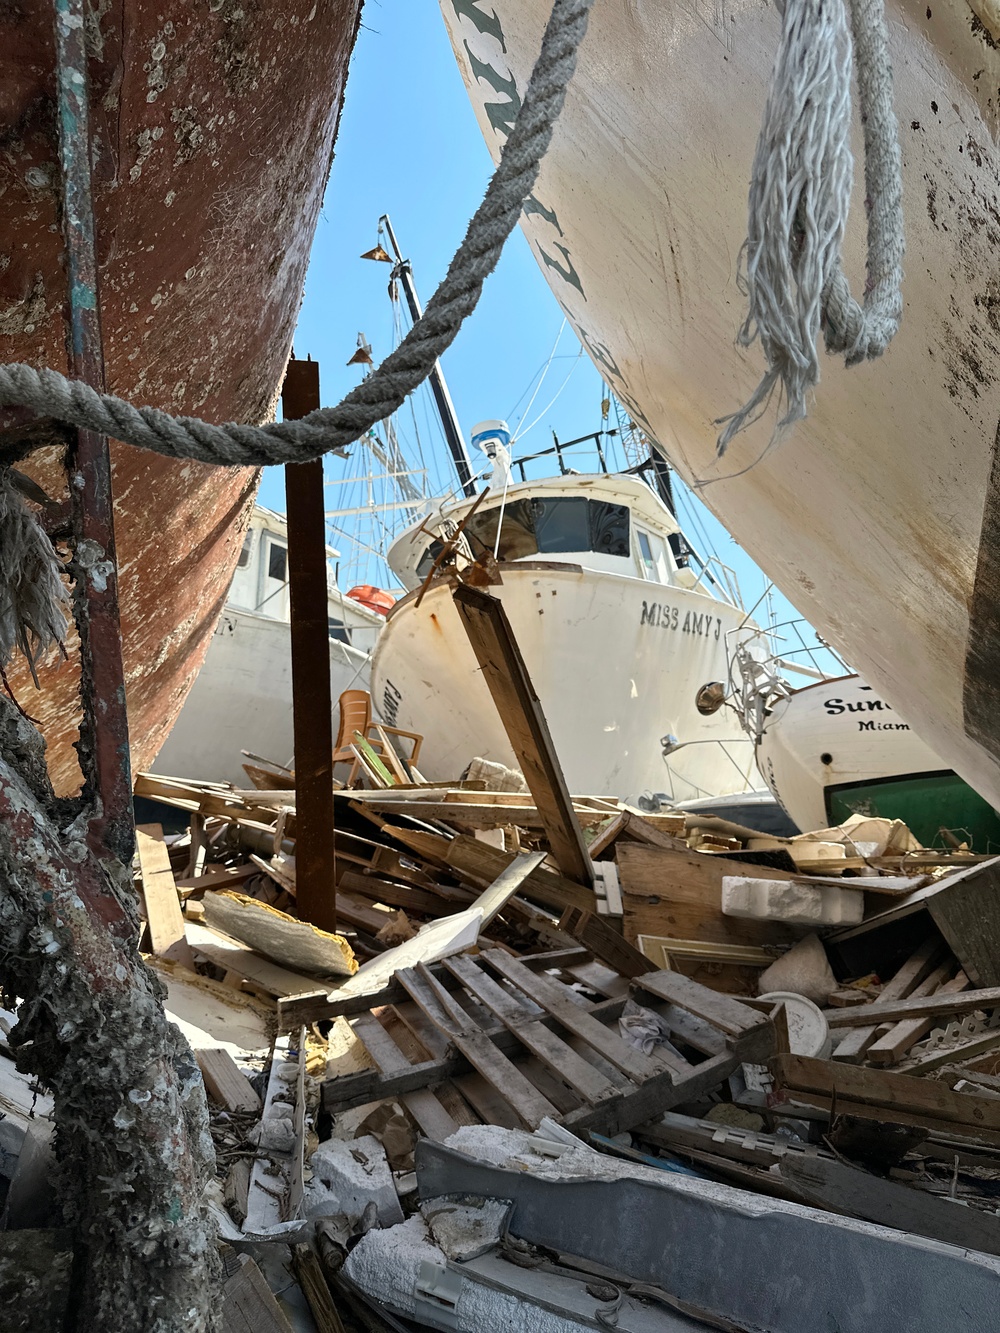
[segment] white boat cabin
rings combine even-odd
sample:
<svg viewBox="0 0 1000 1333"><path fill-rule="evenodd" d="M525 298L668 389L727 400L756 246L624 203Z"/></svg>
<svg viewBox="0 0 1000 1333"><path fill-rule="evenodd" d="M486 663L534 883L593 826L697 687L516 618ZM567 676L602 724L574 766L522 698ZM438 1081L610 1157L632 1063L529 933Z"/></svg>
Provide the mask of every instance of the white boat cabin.
<svg viewBox="0 0 1000 1333"><path fill-rule="evenodd" d="M228 607L287 623L290 619L287 522L284 516L261 506L255 506L238 561L227 601ZM328 570L328 624L330 637L366 652L370 652L385 618L339 590L331 563L338 558L338 552L327 546Z"/></svg>
<svg viewBox="0 0 1000 1333"><path fill-rule="evenodd" d="M693 588L699 579L683 562L686 545L677 522L657 495L641 479L624 474L565 475L517 483L489 495L467 522L458 543L458 550L471 560L488 551L501 563L542 561L575 565L594 572L611 573L661 584ZM475 501L465 499L445 504L439 512L403 533L388 550L388 564L408 591L419 587L426 579L446 540L451 539Z"/></svg>

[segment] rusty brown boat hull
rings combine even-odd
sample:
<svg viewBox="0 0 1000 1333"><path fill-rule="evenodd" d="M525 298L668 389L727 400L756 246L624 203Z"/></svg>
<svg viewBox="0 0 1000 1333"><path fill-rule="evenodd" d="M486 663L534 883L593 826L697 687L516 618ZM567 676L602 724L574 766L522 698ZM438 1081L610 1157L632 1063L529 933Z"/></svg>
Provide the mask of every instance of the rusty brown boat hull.
<svg viewBox="0 0 1000 1333"><path fill-rule="evenodd" d="M276 401L301 298L309 252L328 172L362 0L286 0L277 8L251 0L183 0L165 16L135 0L93 6L88 34L101 303L107 387L124 398L215 421L268 419ZM233 571L258 480L256 471L178 463L113 442L112 450L123 641L133 768L148 768L168 733L204 656ZM65 370L65 275L62 268L51 9L45 2L0 7L0 359ZM37 694L21 663L9 674L14 694L45 731L52 776L60 792L77 790L78 669L72 642L68 661L44 663ZM24 466L52 497L65 490L59 449L39 449ZM0 438L9 443L17 414L0 412Z"/></svg>

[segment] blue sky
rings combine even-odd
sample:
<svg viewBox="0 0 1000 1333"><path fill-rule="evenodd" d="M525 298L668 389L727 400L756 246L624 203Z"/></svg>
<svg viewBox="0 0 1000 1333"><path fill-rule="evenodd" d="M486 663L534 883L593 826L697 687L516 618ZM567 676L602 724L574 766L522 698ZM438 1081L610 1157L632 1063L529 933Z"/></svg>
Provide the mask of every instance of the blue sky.
<svg viewBox="0 0 1000 1333"><path fill-rule="evenodd" d="M411 260L421 298L426 302L443 275L488 184L492 163L474 117L435 0L365 0L362 29L354 52L334 163L313 250L294 352L320 360L322 402L332 405L359 381L359 367L347 367L360 330L368 336L376 363L393 348L393 319L386 289L390 266L362 261L358 256L375 245L379 215L389 213L404 254ZM562 315L519 229L511 237L477 307L442 362L464 435L481 419L503 417L513 425L537 388L523 427L537 420L515 452L528 452L549 447L553 428L564 441L599 429L603 384L569 328L562 328ZM425 463L433 491L455 485L425 389L399 415L400 437L411 463ZM763 576L704 507L689 497L679 513L690 540L701 550L708 546L737 571L745 605L753 605L766 586ZM357 459L327 462L329 509L358 503L358 485L330 484L359 472ZM261 488L261 502L278 511L285 510L281 469L268 469ZM359 564L342 571L350 581L368 581ZM780 596L775 607L780 620L795 614ZM559 339L557 349L540 387L537 380ZM334 533L331 542L344 551L343 538Z"/></svg>

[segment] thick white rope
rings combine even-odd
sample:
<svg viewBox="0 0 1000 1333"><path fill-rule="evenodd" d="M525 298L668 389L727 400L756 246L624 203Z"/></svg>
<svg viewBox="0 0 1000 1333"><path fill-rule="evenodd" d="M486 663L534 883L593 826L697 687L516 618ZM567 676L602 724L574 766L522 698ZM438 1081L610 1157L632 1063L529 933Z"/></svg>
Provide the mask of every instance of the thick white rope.
<svg viewBox="0 0 1000 1333"><path fill-rule="evenodd" d="M53 371L17 364L0 366L0 405L28 405L40 413L168 456L224 465L265 465L308 461L343 448L396 410L425 378L476 305L485 279L492 271L534 185L573 71L593 0L554 0L539 56L519 112L485 196L446 275L417 322L397 349L336 407L320 409L299 420L256 427L234 423L216 426L191 417L174 417L151 407L138 407Z"/></svg>
<svg viewBox="0 0 1000 1333"><path fill-rule="evenodd" d="M866 207L868 211L867 277L863 309L853 298L841 266L841 249L850 199L853 166L850 146L852 45L843 0L786 0L781 42L753 165L749 200L745 282L750 310L736 340L745 347L759 337L769 367L751 398L737 413L722 420L717 452L722 455L733 437L761 415L779 384L787 404L777 430L806 416L806 397L820 377L816 340L822 323L828 352L844 353L848 366L882 355L901 323L903 238L901 164L883 0L850 0L865 155Z"/></svg>
<svg viewBox="0 0 1000 1333"><path fill-rule="evenodd" d="M344 448L394 412L426 377L477 304L485 279L492 271L534 185L575 68L593 0L554 0L539 56L515 122L485 196L446 275L420 318L392 354L336 407L320 409L299 420L256 427L237 423L215 425L191 417L175 417L153 408L135 406L50 370L17 363L0 366L0 406L30 406L40 413L167 456L230 466L304 462ZM65 591L59 576L60 566L43 528L12 484L8 469L0 469L0 671L18 647L26 655L33 674L36 660L55 644L61 644L65 633Z"/></svg>

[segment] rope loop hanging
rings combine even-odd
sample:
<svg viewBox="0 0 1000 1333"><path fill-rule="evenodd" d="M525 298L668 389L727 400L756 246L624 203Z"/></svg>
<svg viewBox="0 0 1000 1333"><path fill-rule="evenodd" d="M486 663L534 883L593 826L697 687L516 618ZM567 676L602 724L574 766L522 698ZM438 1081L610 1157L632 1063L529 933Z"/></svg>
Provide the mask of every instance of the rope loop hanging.
<svg viewBox="0 0 1000 1333"><path fill-rule="evenodd" d="M748 402L737 413L719 420L718 454L722 456L733 437L761 416L777 388L786 403L777 431L807 416L806 397L820 379L817 339L822 326L827 352L844 355L848 367L882 355L901 324L903 239L901 154L892 97L892 73L883 0L849 0L853 43L843 0L785 0L781 40L752 169L743 283L750 309L736 341L745 347L760 339L768 368ZM868 217L866 285L863 306L853 298L840 259L852 185L853 161L850 147L852 55L857 74L860 114L864 132L866 206Z"/></svg>

